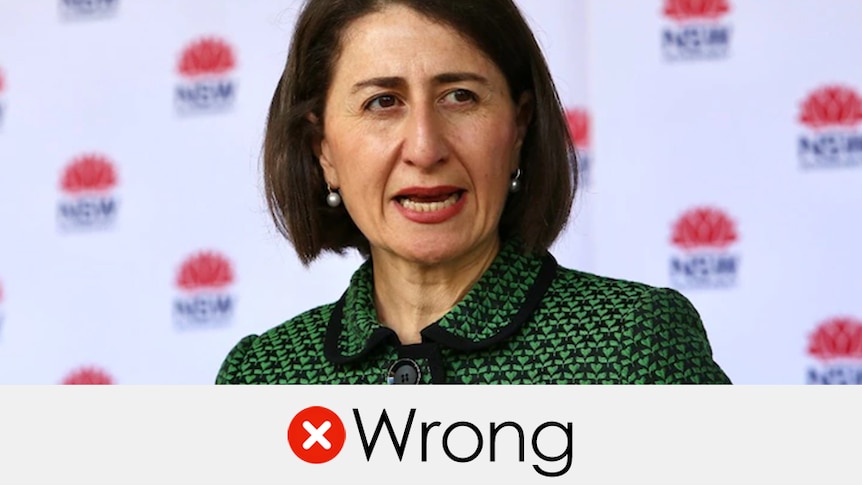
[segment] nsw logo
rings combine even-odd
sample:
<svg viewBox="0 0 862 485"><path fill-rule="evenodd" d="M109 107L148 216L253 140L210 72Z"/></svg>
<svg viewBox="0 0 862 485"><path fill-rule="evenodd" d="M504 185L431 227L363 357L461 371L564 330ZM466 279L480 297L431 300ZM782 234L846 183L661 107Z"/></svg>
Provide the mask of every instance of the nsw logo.
<svg viewBox="0 0 862 485"><path fill-rule="evenodd" d="M190 43L182 52L177 68L182 80L176 85L174 101L177 111L182 114L192 114L222 111L232 106L236 93L236 82L230 75L237 64L234 52L230 45L222 39L214 37L205 37Z"/></svg>
<svg viewBox="0 0 862 485"><path fill-rule="evenodd" d="M114 163L104 155L96 154L85 154L73 159L63 170L60 179L61 194L57 214L58 224L61 230L84 230L104 228L114 225L118 209L118 201L114 193L118 181Z"/></svg>
<svg viewBox="0 0 862 485"><path fill-rule="evenodd" d="M119 0L59 0L59 9L62 18L69 20L99 18L109 17L116 14L118 8Z"/></svg>
<svg viewBox="0 0 862 485"><path fill-rule="evenodd" d="M566 117L570 134L575 145L578 162L579 180L579 186L586 187L590 186L590 178L592 163L592 156L590 146L590 117L587 110L580 108L566 109Z"/></svg>
<svg viewBox="0 0 862 485"><path fill-rule="evenodd" d="M60 382L64 385L111 385L115 383L113 378L107 371L95 366L83 366L69 372Z"/></svg>
<svg viewBox="0 0 862 485"><path fill-rule="evenodd" d="M661 47L665 59L672 61L682 60L717 59L727 57L730 49L731 28L723 19L730 11L730 6L727 0L665 0L663 14L669 23L661 32Z"/></svg>
<svg viewBox="0 0 862 485"><path fill-rule="evenodd" d="M808 354L816 362L809 366L807 374L807 384L862 384L862 320L850 317L835 317L821 323L809 336Z"/></svg>
<svg viewBox="0 0 862 485"><path fill-rule="evenodd" d="M709 207L699 207L685 212L676 222L673 227L671 241L677 250L670 260L670 278L673 286L679 289L692 288L716 288L729 287L735 285L739 263L739 256L727 250L738 240L736 225L722 210Z"/></svg>
<svg viewBox="0 0 862 485"><path fill-rule="evenodd" d="M234 312L235 298L229 290L234 281L234 271L228 258L216 251L200 251L186 259L181 265L176 278L176 285L180 293L174 300L173 311L175 324L180 328L192 328L221 326L230 323Z"/></svg>
<svg viewBox="0 0 862 485"><path fill-rule="evenodd" d="M798 151L800 166L804 169L852 167L862 166L862 135L857 128L862 119L862 97L850 87L838 85L828 85L812 91L802 103L798 120L808 131L799 136Z"/></svg>

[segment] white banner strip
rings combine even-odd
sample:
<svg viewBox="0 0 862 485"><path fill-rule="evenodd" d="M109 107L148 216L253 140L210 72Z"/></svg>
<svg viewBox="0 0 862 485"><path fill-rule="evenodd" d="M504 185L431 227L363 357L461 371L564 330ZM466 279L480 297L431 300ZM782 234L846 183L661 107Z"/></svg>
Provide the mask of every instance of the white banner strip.
<svg viewBox="0 0 862 485"><path fill-rule="evenodd" d="M862 422L855 418L862 393L859 387L638 387L634 386L594 387L358 387L72 386L0 387L4 413L0 417L0 483L105 483L254 483L259 484L365 482L470 483L504 480L498 483L824 483L858 476L858 447L852 437L862 433Z"/></svg>

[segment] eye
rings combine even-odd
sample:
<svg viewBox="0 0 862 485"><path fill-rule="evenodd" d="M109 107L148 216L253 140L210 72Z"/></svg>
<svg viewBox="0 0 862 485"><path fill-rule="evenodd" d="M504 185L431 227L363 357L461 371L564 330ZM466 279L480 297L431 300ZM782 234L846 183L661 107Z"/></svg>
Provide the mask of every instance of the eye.
<svg viewBox="0 0 862 485"><path fill-rule="evenodd" d="M365 110L383 110L391 108L398 104L398 100L395 96L386 94L388 95L381 95L374 98L367 102L365 106Z"/></svg>
<svg viewBox="0 0 862 485"><path fill-rule="evenodd" d="M446 94L444 100L451 103L458 104L463 104L472 102L476 101L477 97L473 92L463 89L456 89Z"/></svg>

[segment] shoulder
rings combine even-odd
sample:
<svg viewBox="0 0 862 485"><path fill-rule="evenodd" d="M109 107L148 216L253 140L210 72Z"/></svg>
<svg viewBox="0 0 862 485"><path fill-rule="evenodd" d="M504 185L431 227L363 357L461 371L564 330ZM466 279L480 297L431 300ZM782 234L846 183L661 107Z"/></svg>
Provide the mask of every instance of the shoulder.
<svg viewBox="0 0 862 485"><path fill-rule="evenodd" d="M618 331L623 327L638 326L642 327L659 325L666 322L668 316L673 315L673 322L700 327L700 316L688 299L677 291L669 288L661 288L638 282L606 277L562 267L558 267L557 272L543 299L543 308L556 315L565 316L576 325L600 326L605 331Z"/></svg>
<svg viewBox="0 0 862 485"><path fill-rule="evenodd" d="M711 347L700 315L689 299L674 289L657 287L637 282L605 277L560 267L546 297L551 312L570 315L572 321L580 330L603 336L614 336L613 341L618 345L633 382L641 383L652 382L729 383L729 379L713 360Z"/></svg>
<svg viewBox="0 0 862 485"><path fill-rule="evenodd" d="M273 381L279 378L279 369L293 359L307 359L316 357L323 358L323 337L335 303L329 303L304 312L259 335L255 334L248 335L240 340L228 353L221 366L216 379L216 384L240 384Z"/></svg>
<svg viewBox="0 0 862 485"><path fill-rule="evenodd" d="M553 281L549 288L545 299L549 304L567 306L573 302L583 310L602 309L604 314L623 316L645 300L671 298L686 298L674 290L658 288L638 282L602 276L559 266Z"/></svg>

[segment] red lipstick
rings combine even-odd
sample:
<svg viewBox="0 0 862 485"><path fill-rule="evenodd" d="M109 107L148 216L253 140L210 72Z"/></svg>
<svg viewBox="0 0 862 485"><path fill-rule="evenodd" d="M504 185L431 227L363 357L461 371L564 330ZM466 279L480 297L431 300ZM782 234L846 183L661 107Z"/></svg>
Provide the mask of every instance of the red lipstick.
<svg viewBox="0 0 862 485"><path fill-rule="evenodd" d="M403 189L397 192L393 201L397 209L404 217L413 222L424 224L434 224L444 222L454 217L463 210L466 202L466 190L453 186L437 186L433 187L411 187Z"/></svg>

